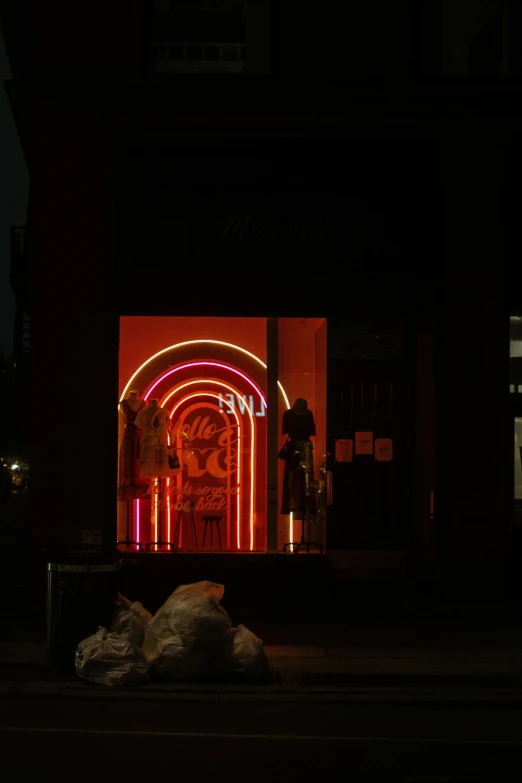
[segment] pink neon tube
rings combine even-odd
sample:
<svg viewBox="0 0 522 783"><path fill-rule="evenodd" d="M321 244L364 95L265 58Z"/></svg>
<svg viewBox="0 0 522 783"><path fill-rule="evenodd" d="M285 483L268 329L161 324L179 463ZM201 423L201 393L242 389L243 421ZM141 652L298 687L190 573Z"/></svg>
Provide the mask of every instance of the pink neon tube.
<svg viewBox="0 0 522 783"><path fill-rule="evenodd" d="M240 534L241 532L241 492L240 488L241 484L241 461L242 457L240 420L238 414L234 411L238 433L238 450L237 479L238 490L236 498L237 502L237 546L239 550L241 546ZM176 403L170 414L172 419L175 414L176 410L184 403L194 398L203 396L212 397L219 400L219 395L208 391L200 391L188 395ZM254 477L253 471L251 475L250 512L249 516L250 526L250 540L252 545L253 539L253 517ZM222 414L228 423L225 412L217 406L209 405ZM252 446L255 445L254 425L252 420ZM189 410L193 409L192 405ZM251 453L254 454L253 448Z"/></svg>
<svg viewBox="0 0 522 783"><path fill-rule="evenodd" d="M172 368L160 375L146 391L142 397L146 401L152 392L164 379L177 372L197 366L210 366L229 371L241 377L254 389L261 399L266 410L267 403L261 390L255 382L243 373L233 367L222 363L206 361L195 361Z"/></svg>
<svg viewBox="0 0 522 783"><path fill-rule="evenodd" d="M250 550L252 551L254 547L254 522L253 518L254 500L254 486L255 476L254 472L255 466L255 428L254 417L247 404L246 409L250 418L251 428L251 461L250 500ZM162 402L163 407L173 395L184 388L202 383L217 385L226 388L234 394L238 394L238 390L224 382L207 379L189 381L174 388ZM235 409L233 414L236 415Z"/></svg>

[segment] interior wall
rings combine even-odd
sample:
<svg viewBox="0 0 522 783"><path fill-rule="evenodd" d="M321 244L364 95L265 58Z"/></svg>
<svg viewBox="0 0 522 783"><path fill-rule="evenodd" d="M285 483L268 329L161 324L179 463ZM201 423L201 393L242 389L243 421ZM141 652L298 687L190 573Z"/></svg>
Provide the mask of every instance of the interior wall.
<svg viewBox="0 0 522 783"><path fill-rule="evenodd" d="M120 396L126 384L138 368L154 354L172 345L189 340L204 339L219 340L237 345L251 352L266 363L266 318L201 317L167 316L121 316L120 321L119 381L119 390ZM203 356L202 348L195 347L195 356Z"/></svg>
<svg viewBox="0 0 522 783"><path fill-rule="evenodd" d="M316 331L324 320L320 318L278 318L279 328L279 379L286 391L291 406L297 397L302 397L307 400L309 409L315 412L316 400L315 361L315 335Z"/></svg>

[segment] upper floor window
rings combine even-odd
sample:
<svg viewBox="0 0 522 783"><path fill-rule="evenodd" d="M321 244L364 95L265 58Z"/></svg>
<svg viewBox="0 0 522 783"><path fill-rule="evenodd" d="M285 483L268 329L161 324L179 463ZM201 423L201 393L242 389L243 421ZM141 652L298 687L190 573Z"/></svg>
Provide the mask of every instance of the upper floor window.
<svg viewBox="0 0 522 783"><path fill-rule="evenodd" d="M501 77L508 77L517 73L520 56L518 52L519 46L514 46L520 24L520 3L502 0L442 0L442 71L444 76L461 76L490 78Z"/></svg>
<svg viewBox="0 0 522 783"><path fill-rule="evenodd" d="M269 40L270 0L189 0L155 0L152 23L151 58L153 73L269 73Z"/></svg>

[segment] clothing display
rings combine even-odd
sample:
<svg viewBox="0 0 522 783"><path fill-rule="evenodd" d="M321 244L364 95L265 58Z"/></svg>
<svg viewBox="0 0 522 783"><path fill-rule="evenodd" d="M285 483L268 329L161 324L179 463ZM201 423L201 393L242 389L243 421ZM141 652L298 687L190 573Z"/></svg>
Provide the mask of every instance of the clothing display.
<svg viewBox="0 0 522 783"><path fill-rule="evenodd" d="M304 510L308 515L314 515L316 511L316 504L313 455L313 445L311 441L296 441L293 454L285 463L283 478L282 502L281 513L285 515L292 513L302 514Z"/></svg>
<svg viewBox="0 0 522 783"><path fill-rule="evenodd" d="M314 418L312 412L308 409L306 400L298 398L291 409L284 412L282 423L282 434L288 438L285 450L287 454L285 461L283 480L281 513L285 515L292 513L306 513L312 515L316 513L316 505L313 456L313 445L310 438L316 434Z"/></svg>
<svg viewBox="0 0 522 783"><path fill-rule="evenodd" d="M288 436L291 441L303 440L301 441L309 440L311 436L315 436L316 432L314 418L312 413L307 407L303 408L299 406L285 411L283 415L282 426L282 434ZM299 403L296 399L295 406Z"/></svg>
<svg viewBox="0 0 522 783"><path fill-rule="evenodd" d="M135 423L142 431L142 435L140 455L140 473L142 477L169 477L178 472L176 468L172 469L169 464L169 456L168 437L170 426L170 419L168 411L158 405L156 400L151 400L149 406L140 410Z"/></svg>
<svg viewBox="0 0 522 783"><path fill-rule="evenodd" d="M118 492L118 500L127 501L142 497L147 490L148 484L140 482L140 466L141 432L136 423L137 415L145 406L145 401L134 398L121 400L120 411L124 425L123 435L120 446L119 457Z"/></svg>

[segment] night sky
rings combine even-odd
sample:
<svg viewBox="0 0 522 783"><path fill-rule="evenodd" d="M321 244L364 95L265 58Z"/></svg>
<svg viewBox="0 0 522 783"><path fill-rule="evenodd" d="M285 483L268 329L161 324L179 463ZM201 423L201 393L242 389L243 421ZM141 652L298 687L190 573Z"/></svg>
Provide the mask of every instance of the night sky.
<svg viewBox="0 0 522 783"><path fill-rule="evenodd" d="M0 30L0 353L11 354L13 349L13 323L15 312L14 298L9 282L10 258L10 226L25 225L29 178L27 168L6 94L4 84L11 76L8 60Z"/></svg>

